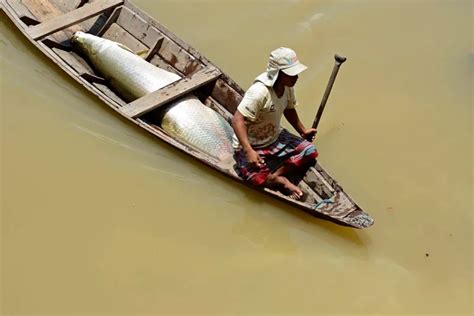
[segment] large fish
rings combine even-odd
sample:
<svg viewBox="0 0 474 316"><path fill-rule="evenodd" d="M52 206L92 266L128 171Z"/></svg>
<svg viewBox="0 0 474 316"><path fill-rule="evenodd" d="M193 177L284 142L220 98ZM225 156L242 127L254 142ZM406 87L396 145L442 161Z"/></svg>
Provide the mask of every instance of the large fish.
<svg viewBox="0 0 474 316"><path fill-rule="evenodd" d="M110 84L118 94L128 101L132 101L180 79L177 75L154 66L132 52L126 47L116 42L81 32L76 32L73 36L71 41L74 47L87 57L92 64ZM164 109L164 113L161 123L163 129L180 140L212 156L222 160L228 160L232 155L231 141L233 132L228 122L220 115L206 106L197 98L193 95L189 95L175 101Z"/></svg>

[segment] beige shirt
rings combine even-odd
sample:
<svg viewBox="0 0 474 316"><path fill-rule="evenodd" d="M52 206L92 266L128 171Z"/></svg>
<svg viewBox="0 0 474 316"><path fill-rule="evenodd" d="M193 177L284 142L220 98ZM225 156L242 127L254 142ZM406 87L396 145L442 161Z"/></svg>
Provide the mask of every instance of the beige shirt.
<svg viewBox="0 0 474 316"><path fill-rule="evenodd" d="M286 86L282 97L278 98L272 88L266 86L262 83L257 81L248 89L237 109L246 119L248 128L247 133L250 145L255 148L265 147L276 141L281 131L280 121L285 109L293 109L297 104L294 94L294 89ZM233 147L236 149L240 147L238 139L234 132L233 139Z"/></svg>

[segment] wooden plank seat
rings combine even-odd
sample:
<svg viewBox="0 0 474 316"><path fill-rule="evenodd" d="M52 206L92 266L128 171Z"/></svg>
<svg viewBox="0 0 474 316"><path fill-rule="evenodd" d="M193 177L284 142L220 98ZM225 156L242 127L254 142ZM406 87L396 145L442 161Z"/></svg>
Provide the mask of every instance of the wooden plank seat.
<svg viewBox="0 0 474 316"><path fill-rule="evenodd" d="M122 112L129 117L136 118L159 107L204 85L218 78L222 74L219 70L213 67L208 67L197 72L190 78L184 78L169 85L163 88L146 95L128 104L121 109Z"/></svg>
<svg viewBox="0 0 474 316"><path fill-rule="evenodd" d="M100 14L109 9L111 9L123 4L123 0L98 0L94 2L83 6L77 9L56 17L52 18L34 26L31 26L28 30L28 34L35 40L39 40L47 36L56 32Z"/></svg>

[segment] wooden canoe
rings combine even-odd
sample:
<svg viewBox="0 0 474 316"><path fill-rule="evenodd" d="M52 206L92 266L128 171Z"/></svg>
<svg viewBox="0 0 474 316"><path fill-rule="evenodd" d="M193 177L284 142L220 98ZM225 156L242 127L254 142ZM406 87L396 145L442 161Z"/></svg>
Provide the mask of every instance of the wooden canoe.
<svg viewBox="0 0 474 316"><path fill-rule="evenodd" d="M0 0L2 9L28 39L58 66L114 110L132 122L171 145L235 180L299 208L310 214L339 224L356 228L366 228L373 224L373 219L358 206L318 162L295 180L306 194L301 201L295 201L279 192L266 188L252 187L237 175L233 167L234 162L220 161L183 143L167 134L156 122L161 106L189 93L195 94L206 105L230 121L244 93L241 87L203 56L129 1L124 0ZM69 41L73 33L79 30L119 42L128 47L154 65L179 75L183 79L129 103L114 92L103 78L77 53L73 51Z"/></svg>

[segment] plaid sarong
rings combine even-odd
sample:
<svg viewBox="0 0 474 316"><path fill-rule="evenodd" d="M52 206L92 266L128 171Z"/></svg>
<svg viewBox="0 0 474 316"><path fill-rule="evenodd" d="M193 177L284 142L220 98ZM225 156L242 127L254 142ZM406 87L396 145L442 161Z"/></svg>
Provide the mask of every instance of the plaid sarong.
<svg viewBox="0 0 474 316"><path fill-rule="evenodd" d="M254 149L265 161L264 165L260 167L249 165L245 152L239 149L234 152L234 156L236 161L236 169L242 178L251 183L258 186L264 185L269 174L275 171L283 165L298 167L317 158L318 153L314 145L303 138L293 135L284 128L276 141L270 145L264 148Z"/></svg>

